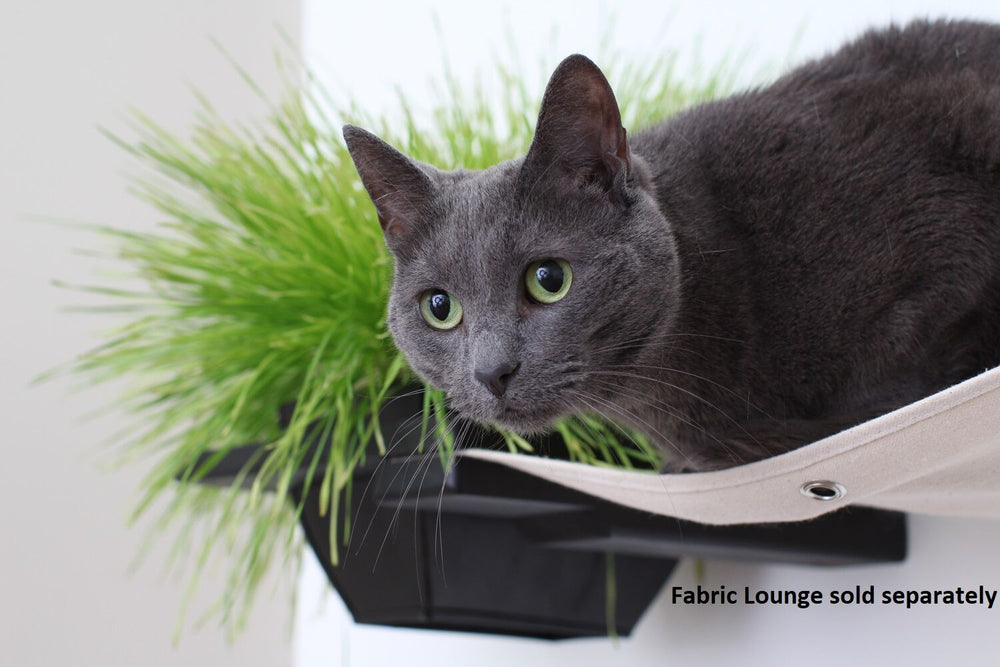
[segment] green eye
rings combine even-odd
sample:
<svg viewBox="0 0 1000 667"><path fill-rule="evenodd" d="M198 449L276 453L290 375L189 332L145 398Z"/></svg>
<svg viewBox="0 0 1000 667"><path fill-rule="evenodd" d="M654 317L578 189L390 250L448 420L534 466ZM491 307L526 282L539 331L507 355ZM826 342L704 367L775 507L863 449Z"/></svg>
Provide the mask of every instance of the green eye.
<svg viewBox="0 0 1000 667"><path fill-rule="evenodd" d="M421 297L420 304L421 314L427 323L434 328L441 330L453 329L461 322L463 313L460 303L447 292L439 289L427 290Z"/></svg>
<svg viewBox="0 0 1000 667"><path fill-rule="evenodd" d="M554 303L562 299L568 291L572 282L572 271L569 264L565 261L560 259L545 259L531 264L528 268L525 278L527 291L530 297L539 303L548 304Z"/></svg>

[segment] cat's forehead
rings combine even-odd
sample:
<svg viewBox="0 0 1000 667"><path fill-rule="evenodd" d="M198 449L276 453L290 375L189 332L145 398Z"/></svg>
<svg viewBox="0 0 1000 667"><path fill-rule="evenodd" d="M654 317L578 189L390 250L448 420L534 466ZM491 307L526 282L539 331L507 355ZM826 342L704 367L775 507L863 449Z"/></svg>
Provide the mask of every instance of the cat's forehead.
<svg viewBox="0 0 1000 667"><path fill-rule="evenodd" d="M466 237L480 237L498 240L510 231L511 224L503 224L517 219L524 214L523 206L519 204L517 181L517 162L507 162L482 171L459 171L448 174L446 185L440 189L437 196L441 214L440 219L433 221L436 231L448 234L456 234Z"/></svg>
<svg viewBox="0 0 1000 667"><path fill-rule="evenodd" d="M542 245L558 244L559 240L574 236L585 225L573 224L571 218L580 214L572 201L554 195L544 182L533 184L525 183L520 172L521 160L505 162L484 171L468 172L453 172L447 175L451 182L439 191L440 216L429 231L440 244L443 238L453 242L474 245L485 250L492 250L502 247L510 251Z"/></svg>
<svg viewBox="0 0 1000 667"><path fill-rule="evenodd" d="M556 248L567 241L564 235L544 222L549 216L535 206L524 204L523 193L517 181L519 161L512 161L481 171L460 171L446 174L437 194L434 219L426 220L420 235L419 248L402 262L401 275L409 281L434 284L443 288L454 288L461 284L481 287L476 291L489 292L489 286L522 272L524 262L532 259L544 248Z"/></svg>

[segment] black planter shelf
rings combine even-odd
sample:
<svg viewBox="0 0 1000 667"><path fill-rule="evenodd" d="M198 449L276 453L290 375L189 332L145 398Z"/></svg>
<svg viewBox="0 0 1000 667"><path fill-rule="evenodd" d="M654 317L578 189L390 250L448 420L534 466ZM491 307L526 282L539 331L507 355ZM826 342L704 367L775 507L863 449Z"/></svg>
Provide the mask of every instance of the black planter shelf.
<svg viewBox="0 0 1000 667"><path fill-rule="evenodd" d="M614 573L615 598L614 623L618 635L627 636L669 577L678 559L686 556L827 566L899 561L906 557L906 528L903 514L864 508L847 508L805 523L708 526L628 509L491 462L460 457L447 474L435 460L422 466L423 456L415 454L417 435L411 435L392 450L406 453L362 466L356 472L349 504L352 538L337 567L331 566L329 520L319 514L319 484L311 484L303 499L304 471L291 491L295 502L304 501L301 522L308 540L357 623L498 633L555 639L608 634L606 594L609 565ZM381 415L384 433L406 433L420 409L422 397L411 396L390 402ZM250 445L231 449L202 481L228 485L259 448ZM558 442L546 442L540 447L558 450ZM485 433L479 432L469 441L478 442Z"/></svg>

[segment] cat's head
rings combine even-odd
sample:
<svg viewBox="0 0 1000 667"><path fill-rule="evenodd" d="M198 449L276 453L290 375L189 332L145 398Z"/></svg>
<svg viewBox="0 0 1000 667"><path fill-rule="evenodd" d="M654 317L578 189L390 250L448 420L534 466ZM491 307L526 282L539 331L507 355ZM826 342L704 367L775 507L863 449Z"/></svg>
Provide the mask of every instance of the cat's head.
<svg viewBox="0 0 1000 667"><path fill-rule="evenodd" d="M658 208L642 160L631 154L614 94L600 70L587 58L577 55L565 59L551 77L544 96L533 142L526 156L482 171L444 172L410 159L373 135L357 127L345 126L344 137L363 183L375 204L385 240L396 262L388 319L391 333L413 369L429 383L447 392L451 404L463 417L528 433L544 430L556 417L578 412L604 412L611 385L624 384L625 362L634 362L648 339L661 330L675 311L679 277L672 233Z"/></svg>

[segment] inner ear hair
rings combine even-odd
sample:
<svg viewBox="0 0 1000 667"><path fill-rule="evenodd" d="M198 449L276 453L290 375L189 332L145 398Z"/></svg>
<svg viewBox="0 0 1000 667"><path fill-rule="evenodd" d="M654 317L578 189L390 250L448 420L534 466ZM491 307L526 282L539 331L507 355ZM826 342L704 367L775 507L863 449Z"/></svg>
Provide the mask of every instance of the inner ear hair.
<svg viewBox="0 0 1000 667"><path fill-rule="evenodd" d="M356 126L344 125L343 133L349 152L364 186L375 206L380 225L390 249L394 250L412 230L426 215L426 209L433 192L433 186L429 177L420 164L412 160L373 134Z"/></svg>
<svg viewBox="0 0 1000 667"><path fill-rule="evenodd" d="M618 204L627 205L627 184L631 161L625 128L621 125L621 115L611 86L598 67L583 55L572 55L565 59L554 72L544 94L535 135L525 163L527 169L555 170L590 183L596 183L606 190L611 200Z"/></svg>

